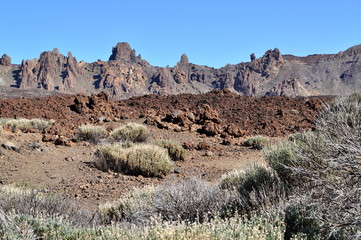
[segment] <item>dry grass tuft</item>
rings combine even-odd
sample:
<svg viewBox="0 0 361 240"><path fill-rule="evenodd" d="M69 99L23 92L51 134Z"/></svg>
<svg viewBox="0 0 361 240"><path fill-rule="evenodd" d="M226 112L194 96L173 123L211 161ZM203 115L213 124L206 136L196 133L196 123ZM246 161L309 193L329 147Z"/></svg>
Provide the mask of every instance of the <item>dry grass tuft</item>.
<svg viewBox="0 0 361 240"><path fill-rule="evenodd" d="M146 126L140 124L134 123L127 123L126 125L116 129L111 132L110 135L114 140L128 141L135 142L145 142L148 138L150 134L149 131Z"/></svg>
<svg viewBox="0 0 361 240"><path fill-rule="evenodd" d="M184 161L186 157L186 150L177 142L169 140L156 140L151 143L158 146L159 146L168 150L168 153L172 160L175 161Z"/></svg>
<svg viewBox="0 0 361 240"><path fill-rule="evenodd" d="M106 138L108 134L107 130L104 127L100 126L96 126L88 124L86 125L84 125L80 126L77 135L78 139L84 141L89 141L94 143L98 143L102 138Z"/></svg>
<svg viewBox="0 0 361 240"><path fill-rule="evenodd" d="M154 145L148 144L139 144L141 145L136 145L126 148L124 148L119 145L107 145L99 147L96 152L97 160L96 164L102 169L106 170L110 169L127 174L136 175L142 175L148 177L158 177L163 176L171 172L173 165L168 155L167 150Z"/></svg>

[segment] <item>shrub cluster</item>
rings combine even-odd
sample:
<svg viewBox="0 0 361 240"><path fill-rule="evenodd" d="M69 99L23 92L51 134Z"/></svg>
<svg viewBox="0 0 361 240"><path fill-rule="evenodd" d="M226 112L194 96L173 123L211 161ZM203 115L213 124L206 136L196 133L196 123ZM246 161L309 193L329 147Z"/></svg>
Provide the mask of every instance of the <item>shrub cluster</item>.
<svg viewBox="0 0 361 240"><path fill-rule="evenodd" d="M26 119L22 118L16 119L10 119L6 118L0 120L1 124L4 124L9 130L14 131L19 130L23 132L28 132L31 130L36 130L43 131L46 127L50 127L54 124L55 120L51 120L37 119L39 118L33 119Z"/></svg>
<svg viewBox="0 0 361 240"><path fill-rule="evenodd" d="M0 188L0 210L4 213L13 213L23 215L28 215L34 217L40 216L47 217L53 217L55 216L64 218L69 222L78 226L90 226L93 222L96 222L96 216L91 213L91 212L83 210L77 204L58 195L47 195L33 188L17 187L9 185Z"/></svg>
<svg viewBox="0 0 361 240"><path fill-rule="evenodd" d="M322 233L328 239L353 239L361 236L361 219L360 215L361 209L361 166L360 162L361 156L361 93L357 93L348 97L337 99L331 106L327 106L320 116L316 123L316 130L296 134L291 136L288 142L280 142L274 146L267 147L264 151L266 158L271 166L278 172L279 176L291 186L295 197L290 199L291 207L299 204L298 199L302 198L302 205L306 206L308 218L312 226L318 226L318 232ZM302 231L308 236L312 236L315 229L307 225ZM286 212L286 219L294 215L296 207L292 207L292 212ZM286 220L291 223L296 220ZM296 227L287 229L298 229Z"/></svg>
<svg viewBox="0 0 361 240"><path fill-rule="evenodd" d="M105 219L109 221L129 221L135 223L143 223L151 220L151 216L158 216L162 219L167 221L202 222L218 215L225 207L228 201L228 195L220 189L218 185L205 182L197 178L192 178L179 181L175 181L161 185L155 188L151 187L136 190L118 201L100 206L100 211Z"/></svg>

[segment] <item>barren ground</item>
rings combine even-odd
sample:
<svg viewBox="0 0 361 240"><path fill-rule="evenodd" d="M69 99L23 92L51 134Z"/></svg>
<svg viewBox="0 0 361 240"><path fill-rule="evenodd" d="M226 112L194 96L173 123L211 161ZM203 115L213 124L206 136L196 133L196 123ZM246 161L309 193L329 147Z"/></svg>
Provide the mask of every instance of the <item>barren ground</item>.
<svg viewBox="0 0 361 240"><path fill-rule="evenodd" d="M251 149L241 145L247 136L259 134L272 136L273 140L299 130L311 128L316 114L322 107L322 100L316 99L264 98L260 99L239 97L227 92L214 92L209 94L163 97L151 96L118 102L113 102L103 96L86 97L82 95L74 96L69 95L51 96L40 98L17 98L0 100L0 117L18 117L55 119L57 121L53 128L46 129L45 133L26 133L5 131L0 140L0 144L10 141L20 148L20 152L1 148L0 163L0 184L10 184L29 185L51 193L61 193L72 199L78 200L87 208L94 209L98 204L114 200L136 187L140 187L150 184L160 184L171 180L193 176L200 177L209 181L217 181L222 175L235 169L240 169L250 164L256 163L265 164L263 157L260 150ZM202 104L208 104L217 112L220 119L220 127L232 124L242 129L246 134L240 137L226 136L229 145L224 145L224 139L220 135L208 136L190 131L176 131L164 129L160 129L154 125L148 125L154 139L167 139L174 140L180 143L193 143L206 142L211 146L209 150L187 150L188 154L187 159L183 162L175 162L175 171L164 178L145 178L141 176L132 176L111 172L103 172L94 166L94 152L97 146L86 142L71 142L78 126L84 123L100 124L112 129L131 121L142 123L151 115L164 116L176 110L181 109L192 112ZM44 135L64 139L64 145L57 145L52 141L48 142L42 141ZM327 102L329 98L323 100Z"/></svg>

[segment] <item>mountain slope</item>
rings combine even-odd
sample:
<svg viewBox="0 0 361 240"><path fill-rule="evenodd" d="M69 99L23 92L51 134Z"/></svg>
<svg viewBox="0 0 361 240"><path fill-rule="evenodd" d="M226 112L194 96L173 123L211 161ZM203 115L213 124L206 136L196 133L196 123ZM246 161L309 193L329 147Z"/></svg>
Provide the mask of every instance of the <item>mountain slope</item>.
<svg viewBox="0 0 361 240"><path fill-rule="evenodd" d="M303 96L318 95L344 95L361 89L361 45L355 46L337 54L315 55L304 57L297 57L290 55L282 55L278 49L269 50L260 58L253 59L249 62L230 65L217 69L190 63L187 56L183 54L176 66L163 68L152 66L133 50L128 43L118 43L113 49L109 61L99 61L92 63L78 62L69 51L67 56L61 55L57 49L41 53L39 59L23 60L21 65L11 65L11 58L5 54L0 59L0 86L24 89L40 89L72 93L82 92L87 93L97 93L101 91L108 92L113 98L118 99L150 94L166 95L184 93L203 93L215 89L227 89L238 94L250 96L273 95Z"/></svg>

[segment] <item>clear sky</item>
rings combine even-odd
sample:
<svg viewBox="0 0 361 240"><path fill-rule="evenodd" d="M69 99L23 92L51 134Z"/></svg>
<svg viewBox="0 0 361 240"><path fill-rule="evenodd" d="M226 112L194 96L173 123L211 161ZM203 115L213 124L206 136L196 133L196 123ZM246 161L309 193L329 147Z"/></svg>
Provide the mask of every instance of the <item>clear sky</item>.
<svg viewBox="0 0 361 240"><path fill-rule="evenodd" d="M128 42L142 58L157 66L175 65L183 52L187 54L190 62L216 67L248 61L250 53L255 53L258 58L268 49L279 48L282 54L290 54L301 56L317 53L335 53L361 43L361 0L307 0L299 1L273 0L240 1L232 0L181 0L175 1L167 0L118 0L64 0L60 1L42 0L22 0L10 1L2 0L0 6L1 14L0 54L7 53L12 59L12 63L20 63L22 59L38 58L42 51L51 50L56 47L65 55L70 50L77 59L92 62L98 59L108 60L113 46L118 42Z"/></svg>

